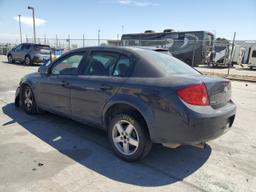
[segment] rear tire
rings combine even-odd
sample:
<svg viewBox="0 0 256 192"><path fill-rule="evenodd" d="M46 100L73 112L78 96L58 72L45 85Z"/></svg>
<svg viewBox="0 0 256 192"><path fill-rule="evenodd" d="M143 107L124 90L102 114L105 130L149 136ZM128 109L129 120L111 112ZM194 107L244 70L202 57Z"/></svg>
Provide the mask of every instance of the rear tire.
<svg viewBox="0 0 256 192"><path fill-rule="evenodd" d="M130 162L139 160L143 158L150 152L152 145L145 123L136 118L136 115L131 113L125 113L121 114L116 114L110 121L108 129L108 137L112 147L116 155L122 159Z"/></svg>
<svg viewBox="0 0 256 192"><path fill-rule="evenodd" d="M25 56L24 63L24 64L28 66L33 64L32 63L30 56Z"/></svg>
<svg viewBox="0 0 256 192"><path fill-rule="evenodd" d="M38 112L36 103L33 92L31 87L27 85L24 85L22 88L21 101L23 110L28 114L36 114Z"/></svg>

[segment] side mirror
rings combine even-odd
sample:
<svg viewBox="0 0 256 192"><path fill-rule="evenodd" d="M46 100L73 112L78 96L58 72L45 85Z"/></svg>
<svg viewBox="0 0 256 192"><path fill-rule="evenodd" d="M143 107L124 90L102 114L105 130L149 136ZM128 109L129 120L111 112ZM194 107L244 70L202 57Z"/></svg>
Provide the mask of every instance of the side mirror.
<svg viewBox="0 0 256 192"><path fill-rule="evenodd" d="M49 65L43 65L39 67L38 71L39 73L48 75L49 73Z"/></svg>

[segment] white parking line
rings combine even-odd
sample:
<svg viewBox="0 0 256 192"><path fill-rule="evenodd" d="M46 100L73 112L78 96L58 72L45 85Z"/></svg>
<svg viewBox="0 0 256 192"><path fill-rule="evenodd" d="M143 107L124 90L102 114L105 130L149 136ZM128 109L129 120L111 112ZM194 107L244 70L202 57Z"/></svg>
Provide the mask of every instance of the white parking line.
<svg viewBox="0 0 256 192"><path fill-rule="evenodd" d="M10 93L15 93L17 91L13 90L10 90L6 92Z"/></svg>

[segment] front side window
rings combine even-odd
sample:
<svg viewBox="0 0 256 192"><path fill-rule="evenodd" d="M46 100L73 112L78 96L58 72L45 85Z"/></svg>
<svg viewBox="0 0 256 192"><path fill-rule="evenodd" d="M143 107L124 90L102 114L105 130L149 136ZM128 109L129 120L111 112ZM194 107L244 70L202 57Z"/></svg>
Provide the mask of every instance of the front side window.
<svg viewBox="0 0 256 192"><path fill-rule="evenodd" d="M51 71L51 74L56 75L75 75L78 68L80 64L84 54L82 53L77 53L79 54L74 54L70 56L68 56L54 64Z"/></svg>
<svg viewBox="0 0 256 192"><path fill-rule="evenodd" d="M108 76L112 75L112 72L116 63L118 58L118 54L105 52L93 52L90 58L88 68L85 72L86 75L104 76Z"/></svg>
<svg viewBox="0 0 256 192"><path fill-rule="evenodd" d="M118 60L114 70L113 75L114 76L124 77L128 75L129 70L131 66L131 64L129 58L125 56L120 56L119 60Z"/></svg>
<svg viewBox="0 0 256 192"><path fill-rule="evenodd" d="M19 45L15 48L15 51L20 51L23 45L23 44Z"/></svg>

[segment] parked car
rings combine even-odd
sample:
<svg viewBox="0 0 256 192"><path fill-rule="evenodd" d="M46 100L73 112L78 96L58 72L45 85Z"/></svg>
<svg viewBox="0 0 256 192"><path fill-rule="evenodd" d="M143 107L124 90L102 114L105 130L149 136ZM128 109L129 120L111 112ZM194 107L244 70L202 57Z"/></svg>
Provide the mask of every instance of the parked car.
<svg viewBox="0 0 256 192"><path fill-rule="evenodd" d="M56 48L51 48L51 58L53 62L55 60L63 54L64 54L64 49Z"/></svg>
<svg viewBox="0 0 256 192"><path fill-rule="evenodd" d="M108 132L108 138L115 153L121 158L128 161L134 161L145 157L149 152L153 143L160 143L168 147L186 144L193 145L208 141L221 135L230 129L235 117L236 107L231 98L231 81L222 78L208 77L204 76L183 62L169 55L149 50L129 47L89 47L73 50L66 53L53 62L42 65L37 73L29 74L22 78L16 92L15 104L22 107L27 114L34 114L43 110L62 115L75 120L102 128Z"/></svg>
<svg viewBox="0 0 256 192"><path fill-rule="evenodd" d="M23 43L18 45L12 49L7 53L7 58L9 63L13 63L17 61L24 63L25 65L29 65L41 63L45 63L49 61L50 59L50 46L46 45L37 44L31 43Z"/></svg>

